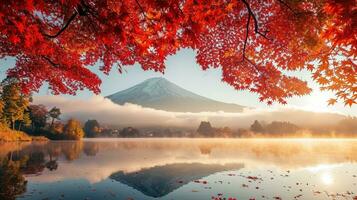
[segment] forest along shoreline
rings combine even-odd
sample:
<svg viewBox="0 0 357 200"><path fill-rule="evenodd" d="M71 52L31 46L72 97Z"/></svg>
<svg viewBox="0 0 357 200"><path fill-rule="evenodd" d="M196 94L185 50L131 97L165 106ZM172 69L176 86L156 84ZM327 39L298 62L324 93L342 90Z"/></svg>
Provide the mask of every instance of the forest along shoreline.
<svg viewBox="0 0 357 200"><path fill-rule="evenodd" d="M0 86L2 90L0 92L0 142L18 142L16 141L24 142L37 141L60 140L78 140L84 137L84 132L79 121L75 119L69 119L66 124L62 123L60 119L61 112L59 108L54 107L49 110L46 106L40 104L38 105L32 103L32 98L31 94L26 94L21 90L20 83L17 79L8 77L2 81Z"/></svg>

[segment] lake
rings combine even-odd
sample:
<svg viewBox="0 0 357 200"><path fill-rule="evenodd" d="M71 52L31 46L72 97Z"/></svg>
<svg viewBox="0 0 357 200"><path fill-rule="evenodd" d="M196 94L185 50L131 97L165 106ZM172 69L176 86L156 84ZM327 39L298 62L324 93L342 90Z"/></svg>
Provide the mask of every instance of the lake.
<svg viewBox="0 0 357 200"><path fill-rule="evenodd" d="M1 171L0 184L0 199L39 200L59 200L63 199L84 200L112 199L131 200L161 199L166 200L184 200L235 199L240 200L267 199L274 200L285 199L292 200L303 199L307 200L316 199L322 200L329 199L357 199L357 140L341 139L179 139L85 139L81 141L55 141L44 143L6 143L0 144Z"/></svg>

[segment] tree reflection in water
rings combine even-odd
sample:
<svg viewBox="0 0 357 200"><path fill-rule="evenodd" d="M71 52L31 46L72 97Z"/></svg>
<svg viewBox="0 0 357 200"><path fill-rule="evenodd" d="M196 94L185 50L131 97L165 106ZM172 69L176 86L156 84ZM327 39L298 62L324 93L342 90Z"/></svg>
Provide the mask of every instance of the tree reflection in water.
<svg viewBox="0 0 357 200"><path fill-rule="evenodd" d="M0 199L5 200L12 200L16 198L16 196L26 192L26 188L27 182L24 177L20 170L21 161L12 161L6 158L0 161Z"/></svg>
<svg viewBox="0 0 357 200"><path fill-rule="evenodd" d="M99 144L98 144L94 142L89 142L91 143L85 143L83 151L87 156L96 156L96 155L99 151Z"/></svg>
<svg viewBox="0 0 357 200"><path fill-rule="evenodd" d="M79 158L83 148L83 142L77 140L77 142L55 143L41 143L29 145L19 149L17 146L11 145L3 145L3 147L9 147L9 149L1 149L0 164L0 200L11 200L16 199L17 196L23 194L26 190L27 181L25 179L24 175L29 174L41 174L46 167L50 171L57 170L59 166L57 161L59 157L63 155L66 160L71 161ZM92 145L88 145L85 150L94 156L98 151L98 147Z"/></svg>

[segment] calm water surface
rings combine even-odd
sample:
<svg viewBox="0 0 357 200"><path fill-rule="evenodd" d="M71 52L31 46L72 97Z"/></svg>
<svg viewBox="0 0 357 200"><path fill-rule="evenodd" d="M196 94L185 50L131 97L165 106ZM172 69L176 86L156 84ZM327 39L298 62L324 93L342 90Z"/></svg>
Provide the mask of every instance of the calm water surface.
<svg viewBox="0 0 357 200"><path fill-rule="evenodd" d="M314 199L324 200L329 199L357 199L357 140L322 140L234 139L88 139L78 142L20 143L22 144L8 143L0 144L0 199L41 200L52 200L70 199L77 200L104 199L137 200L156 199L169 200L174 199L183 200L236 199L240 200L263 199L286 199L290 200L303 199L309 200Z"/></svg>

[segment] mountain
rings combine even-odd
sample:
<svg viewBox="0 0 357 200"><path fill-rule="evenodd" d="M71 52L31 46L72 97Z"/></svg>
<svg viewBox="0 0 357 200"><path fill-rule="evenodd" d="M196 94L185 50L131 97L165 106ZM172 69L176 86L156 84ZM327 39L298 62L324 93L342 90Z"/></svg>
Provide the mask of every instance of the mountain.
<svg viewBox="0 0 357 200"><path fill-rule="evenodd" d="M115 173L110 176L111 180L116 180L137 190L148 196L157 198L162 197L166 195L188 183L202 178L218 172L236 170L243 168L244 164L234 163L222 165L218 164L185 163L177 163L175 164L170 164L162 166L156 166L151 168L143 169L139 171L128 173L121 171Z"/></svg>
<svg viewBox="0 0 357 200"><path fill-rule="evenodd" d="M226 103L214 100L201 96L189 91L184 89L173 83L169 81L164 78L152 78L145 81L125 90L115 93L106 97L115 103L122 105L126 103L131 103L151 108L162 110L178 112L192 112L215 111L236 112L240 112L243 110L244 106L239 105L230 103Z"/></svg>

